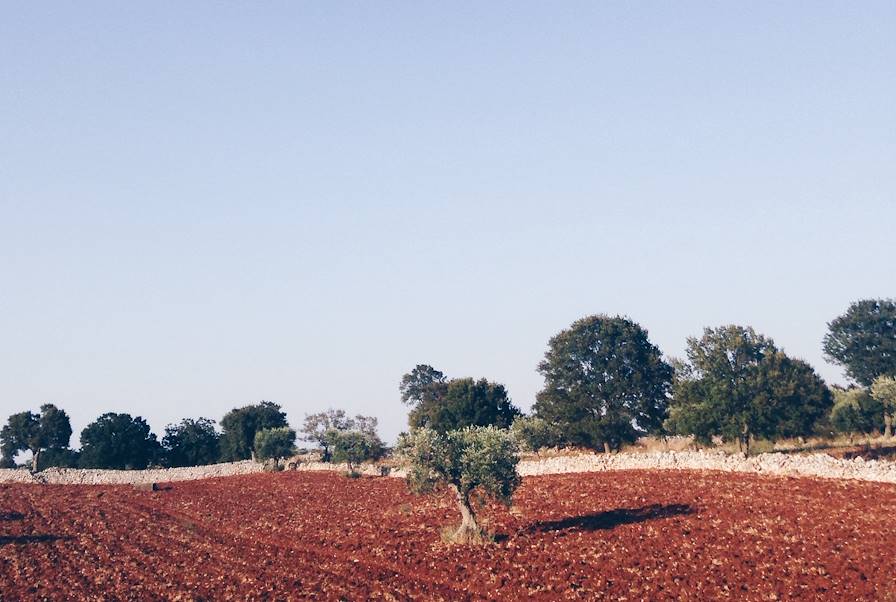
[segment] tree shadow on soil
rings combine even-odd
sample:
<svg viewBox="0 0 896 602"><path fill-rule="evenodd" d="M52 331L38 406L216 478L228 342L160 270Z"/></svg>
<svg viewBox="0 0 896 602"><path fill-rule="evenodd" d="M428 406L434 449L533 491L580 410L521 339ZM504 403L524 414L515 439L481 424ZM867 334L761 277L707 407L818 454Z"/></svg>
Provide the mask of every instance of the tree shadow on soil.
<svg viewBox="0 0 896 602"><path fill-rule="evenodd" d="M0 547L10 544L22 544L37 543L52 542L60 540L64 541L74 539L70 536L63 536L48 534L31 534L33 535L0 536Z"/></svg>
<svg viewBox="0 0 896 602"><path fill-rule="evenodd" d="M24 514L17 512L0 512L0 521L11 521L22 520L26 517Z"/></svg>
<svg viewBox="0 0 896 602"><path fill-rule="evenodd" d="M625 508L549 521L538 521L528 528L528 532L541 532L571 530L591 531L612 529L617 526L677 516L692 514L695 510L687 504L673 504L669 505L654 504L637 508L629 509Z"/></svg>

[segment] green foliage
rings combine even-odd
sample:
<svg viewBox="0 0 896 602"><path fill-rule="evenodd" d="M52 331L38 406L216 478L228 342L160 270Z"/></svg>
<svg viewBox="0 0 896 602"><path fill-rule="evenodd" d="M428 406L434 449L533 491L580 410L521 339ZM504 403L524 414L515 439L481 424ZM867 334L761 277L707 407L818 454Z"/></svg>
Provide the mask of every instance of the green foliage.
<svg viewBox="0 0 896 602"><path fill-rule="evenodd" d="M160 449L157 439L144 419L140 417L135 418L125 413L105 413L81 432L80 439L81 444L80 465L84 468L125 469L144 469L157 458Z"/></svg>
<svg viewBox="0 0 896 602"><path fill-rule="evenodd" d="M441 433L425 427L417 429L399 441L398 451L408 468L407 482L412 491L419 493L433 493L450 487L467 501L475 491L509 505L513 494L521 481L515 470L518 462L515 440L509 431L490 426L486 427L470 427L460 430Z"/></svg>
<svg viewBox="0 0 896 602"><path fill-rule="evenodd" d="M331 430L328 434L328 441L332 451L332 461L337 462L344 462L348 464L349 473L353 473L356 466L363 462L380 458L384 452L384 445L375 432L367 432L359 430Z"/></svg>
<svg viewBox="0 0 896 602"><path fill-rule="evenodd" d="M867 435L879 430L882 424L884 411L883 405L872 397L866 389L858 387L846 389L835 387L833 391L835 402L831 410L830 419L831 426L839 433L859 433Z"/></svg>
<svg viewBox="0 0 896 602"><path fill-rule="evenodd" d="M463 521L450 538L457 543L478 543L483 541L483 533L476 519L475 499L481 505L490 498L509 505L513 494L521 481L516 471L518 460L515 440L510 431L489 427L468 427L461 430L442 433L426 427L418 428L409 435L404 435L399 439L398 454L407 469L407 482L411 490L418 493L437 493L447 489L453 492Z"/></svg>
<svg viewBox="0 0 896 602"><path fill-rule="evenodd" d="M296 431L288 427L275 427L277 428L263 429L258 431L255 436L253 445L255 452L256 459L260 461L279 458L288 457L294 455L296 450L295 447Z"/></svg>
<svg viewBox="0 0 896 602"><path fill-rule="evenodd" d="M461 429L470 426L494 426L506 429L520 413L512 404L504 385L490 382L485 379L459 378L429 388L409 414L409 423L412 428L426 427L442 432Z"/></svg>
<svg viewBox="0 0 896 602"><path fill-rule="evenodd" d="M72 432L69 418L66 412L51 404L45 404L41 406L39 415L31 412L23 412L11 415L7 423L0 431L0 454L4 459L4 464L12 464L15 456L19 451L31 451L33 455L32 460L32 470L38 470L40 465L40 456L45 450L54 449L63 449L68 447Z"/></svg>
<svg viewBox="0 0 896 602"><path fill-rule="evenodd" d="M80 452L67 448L48 448L40 454L39 459L38 470L43 470L50 467L69 468L76 468L80 466Z"/></svg>
<svg viewBox="0 0 896 602"><path fill-rule="evenodd" d="M383 449L383 445L377 434L377 418L367 416L357 415L353 418L347 416L344 410L329 409L323 412L307 415L301 430L303 440L315 443L321 448L322 461L327 462L333 460L333 448L337 435L344 432L356 431L365 435L372 445L378 445Z"/></svg>
<svg viewBox="0 0 896 602"><path fill-rule="evenodd" d="M871 394L873 398L881 404L886 412L892 412L896 411L896 377L888 376L879 376L873 382L871 388Z"/></svg>
<svg viewBox="0 0 896 602"><path fill-rule="evenodd" d="M826 355L832 362L845 367L847 375L863 386L870 386L877 377L883 375L896 376L896 299L869 299L858 301L852 304L844 315L838 317L828 324L828 332L824 339L823 348Z"/></svg>
<svg viewBox="0 0 896 602"><path fill-rule="evenodd" d="M352 420L344 410L339 409L335 410L331 408L323 412L312 414L306 414L303 426L301 430L303 440L317 444L321 448L322 461L329 462L332 456L330 433L334 431L344 431L353 428Z"/></svg>
<svg viewBox="0 0 896 602"><path fill-rule="evenodd" d="M882 405L883 409L885 431L884 436L889 437L893 437L893 429L894 413L896 413L896 377L880 375L874 380L871 387L871 396Z"/></svg>
<svg viewBox="0 0 896 602"><path fill-rule="evenodd" d="M447 385L445 375L441 372L428 365L419 364L410 372L402 377L399 388L402 402L412 406L429 403L439 399L443 396Z"/></svg>
<svg viewBox="0 0 896 602"><path fill-rule="evenodd" d="M535 452L544 448L560 446L562 440L560 430L555 426L544 419L536 416L520 416L515 419L511 427L511 431L521 450Z"/></svg>
<svg viewBox="0 0 896 602"><path fill-rule="evenodd" d="M10 415L5 426L0 431L0 449L4 458L12 462L16 454L21 451L39 448L40 438L39 418L37 414L27 411Z"/></svg>
<svg viewBox="0 0 896 602"><path fill-rule="evenodd" d="M582 318L550 339L548 350L538 369L545 379L545 388L537 395L535 414L558 426L565 442L595 448L602 446L617 448L624 442L633 442L641 434L659 432L666 415L667 400L673 373L672 368L662 360L660 351L649 341L646 330L627 318L599 315Z"/></svg>
<svg viewBox="0 0 896 602"><path fill-rule="evenodd" d="M737 441L748 449L752 437L776 438L808 435L812 433L815 423L826 416L832 404L830 391L809 365L802 361L790 358L776 348L773 341L757 333L751 328L731 325L713 329L706 328L701 339L688 339L688 362L677 364L673 393L674 400L666 426L671 431L682 434L694 434L699 443L707 443L715 434L727 441Z"/></svg>
<svg viewBox="0 0 896 602"><path fill-rule="evenodd" d="M229 412L223 417L221 424L223 431L220 439L221 455L223 461L236 461L252 458L255 452L254 443L257 431L288 426L285 414L279 405L268 401L263 401L257 404L234 409Z"/></svg>
<svg viewBox="0 0 896 602"><path fill-rule="evenodd" d="M165 430L165 434L162 440L162 445L164 464L169 467L194 466L212 464L220 460L220 438L215 428L215 421L205 418L199 418L198 420L188 419L183 419L180 423L168 425Z"/></svg>

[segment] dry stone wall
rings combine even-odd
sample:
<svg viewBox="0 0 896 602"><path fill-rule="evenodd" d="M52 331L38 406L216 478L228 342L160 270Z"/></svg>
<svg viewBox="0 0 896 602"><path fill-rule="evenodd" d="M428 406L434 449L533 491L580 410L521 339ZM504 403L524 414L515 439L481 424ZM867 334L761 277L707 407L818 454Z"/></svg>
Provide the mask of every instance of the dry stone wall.
<svg viewBox="0 0 896 602"><path fill-rule="evenodd" d="M522 460L518 466L518 471L522 476L615 470L649 469L656 470L668 469L707 470L777 475L866 480L879 482L896 483L896 462L857 459L843 460L821 453L803 455L772 453L749 457L710 451L671 451L644 453L562 455L544 458Z"/></svg>
<svg viewBox="0 0 896 602"><path fill-rule="evenodd" d="M238 462L216 464L196 467L138 470L115 470L50 468L32 475L25 470L0 470L0 482L13 482L47 484L98 485L133 485L164 482L169 482L231 476L261 472L265 470L264 465L249 460Z"/></svg>
<svg viewBox="0 0 896 602"><path fill-rule="evenodd" d="M742 456L710 451L669 451L666 452L607 454L579 454L523 459L518 466L518 472L523 476L618 470L649 469L708 470L762 474L863 480L896 484L896 462L857 459L849 460L837 459L825 454L810 454L802 455L773 453L747 458ZM95 485L135 485L230 476L262 472L266 470L265 465L249 461L206 466L132 471L51 468L31 476L27 470L0 469L0 483L74 484ZM347 465L305 461L295 462L285 461L286 468L301 471L348 471ZM388 474L394 477L405 477L405 472L399 469L384 470L374 465L363 465L355 468L362 474L373 476Z"/></svg>

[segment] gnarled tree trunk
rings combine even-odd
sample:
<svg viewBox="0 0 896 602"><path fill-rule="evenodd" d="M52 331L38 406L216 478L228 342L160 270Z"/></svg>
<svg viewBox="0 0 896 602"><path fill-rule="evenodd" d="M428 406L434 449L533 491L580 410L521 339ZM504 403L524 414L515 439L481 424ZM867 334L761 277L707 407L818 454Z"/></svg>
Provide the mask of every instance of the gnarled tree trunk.
<svg viewBox="0 0 896 602"><path fill-rule="evenodd" d="M471 543L482 543L484 539L481 529L476 520L468 495L461 492L457 486L452 486L455 492L457 502L462 518L462 522L451 538L454 543L470 544Z"/></svg>

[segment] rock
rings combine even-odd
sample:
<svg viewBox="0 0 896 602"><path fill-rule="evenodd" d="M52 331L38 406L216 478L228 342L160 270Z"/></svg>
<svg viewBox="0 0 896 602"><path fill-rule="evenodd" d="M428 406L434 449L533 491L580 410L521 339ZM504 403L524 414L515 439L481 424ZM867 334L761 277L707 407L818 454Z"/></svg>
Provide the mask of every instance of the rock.
<svg viewBox="0 0 896 602"><path fill-rule="evenodd" d="M139 491L149 491L153 492L155 491L159 491L160 489L158 484L154 482L149 482L145 483L138 483L134 484L134 488Z"/></svg>

